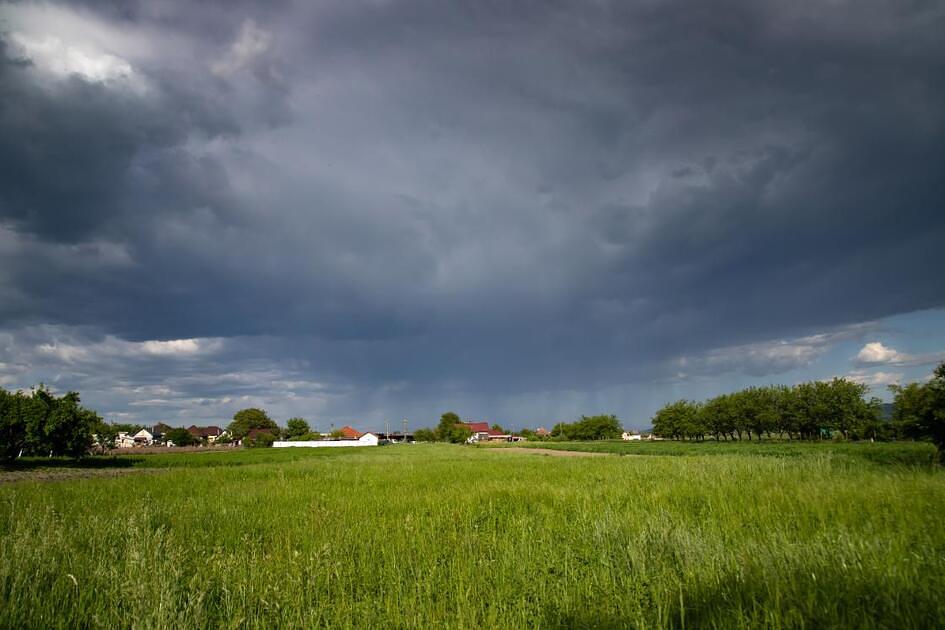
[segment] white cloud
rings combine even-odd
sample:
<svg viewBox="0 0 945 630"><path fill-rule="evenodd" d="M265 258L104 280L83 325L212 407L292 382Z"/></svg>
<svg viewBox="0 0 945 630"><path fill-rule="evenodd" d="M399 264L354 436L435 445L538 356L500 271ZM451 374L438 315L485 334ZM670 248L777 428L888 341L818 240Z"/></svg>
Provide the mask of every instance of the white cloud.
<svg viewBox="0 0 945 630"><path fill-rule="evenodd" d="M179 358L214 353L222 348L224 340L217 338L199 338L168 340L151 340L140 342L131 342L108 335L104 340L85 344L55 340L39 344L36 348L38 353L68 364L85 361L91 361L108 357L132 358L141 357L174 357Z"/></svg>
<svg viewBox="0 0 945 630"><path fill-rule="evenodd" d="M863 346L857 355L856 362L863 364L868 364L889 363L899 361L905 356L894 349L886 346L879 342L870 342Z"/></svg>
<svg viewBox="0 0 945 630"><path fill-rule="evenodd" d="M15 31L10 39L19 47L19 51L43 69L55 75L64 76L76 74L92 81L108 82L119 80L132 80L134 75L132 67L127 61L111 54L71 45L52 35L33 36Z"/></svg>
<svg viewBox="0 0 945 630"><path fill-rule="evenodd" d="M210 347L213 343L206 340L202 342L198 339L191 338L189 339L182 339L162 341L145 341L140 344L141 349L146 353L158 356L173 356L192 355Z"/></svg>
<svg viewBox="0 0 945 630"><path fill-rule="evenodd" d="M868 343L861 349L854 359L854 364L860 366L876 366L881 365L905 367L928 365L945 360L945 352L938 352L915 355L900 352L877 341Z"/></svg>
<svg viewBox="0 0 945 630"><path fill-rule="evenodd" d="M885 387L892 384L898 384L903 380L904 374L900 372L890 372L878 371L870 373L864 370L857 370L845 375L847 379L873 387Z"/></svg>
<svg viewBox="0 0 945 630"><path fill-rule="evenodd" d="M247 19L243 23L236 39L222 58L214 62L210 66L211 71L219 76L228 77L243 69L252 65L254 61L266 53L270 48L272 41L271 33L258 27L253 19Z"/></svg>

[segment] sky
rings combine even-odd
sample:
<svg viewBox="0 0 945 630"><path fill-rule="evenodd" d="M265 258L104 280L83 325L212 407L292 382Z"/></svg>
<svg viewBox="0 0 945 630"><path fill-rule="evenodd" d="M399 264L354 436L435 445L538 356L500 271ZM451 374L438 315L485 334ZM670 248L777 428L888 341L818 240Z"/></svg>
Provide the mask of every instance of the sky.
<svg viewBox="0 0 945 630"><path fill-rule="evenodd" d="M348 423L364 430L392 425L433 426L444 410L520 429L573 420L582 414L615 413L627 427L646 428L655 409L677 398L700 399L751 385L847 377L870 385L873 395L889 399L888 384L925 379L945 356L945 36L945 4L921 0L770 0L570 2L292 1L0 2L0 385L11 390L45 383L57 392L75 390L109 421L224 424L242 407L263 407L279 422L301 415L317 430Z"/></svg>

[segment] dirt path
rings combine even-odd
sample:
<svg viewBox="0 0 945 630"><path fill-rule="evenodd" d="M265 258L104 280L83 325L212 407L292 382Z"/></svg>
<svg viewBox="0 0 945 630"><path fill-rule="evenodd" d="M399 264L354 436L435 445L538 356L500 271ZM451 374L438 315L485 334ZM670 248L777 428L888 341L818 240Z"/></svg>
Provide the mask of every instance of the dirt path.
<svg viewBox="0 0 945 630"><path fill-rule="evenodd" d="M496 448L491 450L506 452L525 453L557 457L608 457L614 455L610 453L590 452L576 451L558 450L535 448L510 447L508 448Z"/></svg>
<svg viewBox="0 0 945 630"><path fill-rule="evenodd" d="M122 476L130 474L139 474L161 472L155 469L115 468L96 469L68 468L59 469L51 468L38 468L33 470L0 471L0 484L12 483L24 481L38 481L45 482L92 478L104 478Z"/></svg>

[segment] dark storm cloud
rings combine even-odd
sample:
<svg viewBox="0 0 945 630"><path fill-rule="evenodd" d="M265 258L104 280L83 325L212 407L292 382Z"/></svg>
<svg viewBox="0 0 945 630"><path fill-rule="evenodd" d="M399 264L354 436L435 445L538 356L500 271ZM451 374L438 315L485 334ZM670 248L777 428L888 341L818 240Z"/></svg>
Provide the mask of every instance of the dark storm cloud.
<svg viewBox="0 0 945 630"><path fill-rule="evenodd" d="M644 381L672 370L674 357L703 354L709 366L721 346L749 349L752 375L777 372L820 353L769 352L759 342L807 335L945 303L934 260L945 237L945 47L941 3L768 3L733 1L705 5L679 2L278 4L90 3L57 8L66 18L46 22L65 51L82 24L98 25L87 52L124 58L142 88L73 71L50 75L34 43L50 34L12 9L0 53L0 163L0 318L7 329L43 324L87 327L128 340L266 336L247 356L292 360L313 380L370 389L399 383L393 396L425 400L449 390L496 396Z"/></svg>

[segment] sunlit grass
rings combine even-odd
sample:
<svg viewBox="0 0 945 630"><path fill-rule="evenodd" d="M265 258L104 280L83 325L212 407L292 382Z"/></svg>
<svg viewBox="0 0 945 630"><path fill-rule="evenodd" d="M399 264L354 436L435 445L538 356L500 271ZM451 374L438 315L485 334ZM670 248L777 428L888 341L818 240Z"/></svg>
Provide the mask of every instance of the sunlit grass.
<svg viewBox="0 0 945 630"><path fill-rule="evenodd" d="M381 448L269 451L146 457L137 466L168 466L152 474L44 483L22 482L0 487L0 627L279 627L382 627L769 626L930 627L945 623L945 536L939 518L945 507L945 478L938 469L850 462L850 457L731 455L675 457L555 458L447 445L400 445Z"/></svg>

